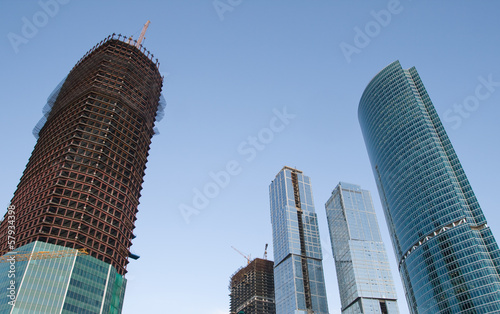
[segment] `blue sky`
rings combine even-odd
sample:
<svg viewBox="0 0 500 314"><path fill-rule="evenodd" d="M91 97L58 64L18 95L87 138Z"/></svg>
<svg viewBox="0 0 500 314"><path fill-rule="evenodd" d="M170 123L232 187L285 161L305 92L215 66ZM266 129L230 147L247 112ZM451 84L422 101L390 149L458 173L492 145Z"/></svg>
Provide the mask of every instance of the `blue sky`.
<svg viewBox="0 0 500 314"><path fill-rule="evenodd" d="M167 102L164 118L156 124L160 134L153 137L142 194L132 251L142 257L128 265L128 282L123 313L228 313L228 286L230 275L247 262L231 246L255 257L263 257L265 243L270 243L269 255L272 260L272 242L268 193L269 184L284 165L296 167L311 178L323 245L324 265L330 313L340 313L340 303L324 207L334 187L341 181L354 183L371 192L397 287L401 314L408 311L378 194L357 118L357 108L362 92L373 76L393 61L399 60L404 68L416 67L455 148L494 234L500 239L500 214L497 209L497 179L499 175L500 63L498 59L500 34L499 3L491 1L296 1L219 0L173 1L108 1L43 0L39 1L1 1L0 6L0 24L3 36L0 42L0 82L3 98L0 132L3 146L0 197L6 209L36 141L31 132L41 116L47 97L81 57L97 43L112 33L138 36L145 21L151 20L144 45L161 62L160 71L165 77L163 93ZM217 184L214 177L222 171L230 172L228 181ZM197 191L211 197L193 203ZM194 209L187 219L181 214L180 207Z"/></svg>

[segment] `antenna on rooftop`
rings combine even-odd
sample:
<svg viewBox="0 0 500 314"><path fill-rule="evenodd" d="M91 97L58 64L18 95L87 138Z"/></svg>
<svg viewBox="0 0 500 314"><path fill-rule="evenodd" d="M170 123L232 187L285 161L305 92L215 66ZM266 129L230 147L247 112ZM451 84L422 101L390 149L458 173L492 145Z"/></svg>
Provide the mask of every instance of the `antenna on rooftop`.
<svg viewBox="0 0 500 314"><path fill-rule="evenodd" d="M139 49L142 42L144 39L146 31L150 23L149 19L144 26L142 30L138 40L137 41L135 46Z"/></svg>

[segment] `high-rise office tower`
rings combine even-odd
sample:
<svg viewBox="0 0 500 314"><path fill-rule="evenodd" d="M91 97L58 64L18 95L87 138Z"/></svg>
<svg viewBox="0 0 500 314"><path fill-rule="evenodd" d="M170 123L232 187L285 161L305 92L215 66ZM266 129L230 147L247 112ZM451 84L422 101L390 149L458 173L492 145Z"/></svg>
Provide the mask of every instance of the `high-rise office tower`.
<svg viewBox="0 0 500 314"><path fill-rule="evenodd" d="M277 314L302 314L307 313L324 314L328 313L328 309L322 262L322 255L317 218L314 207L310 178L306 176L299 170L285 166L276 176L270 186L270 201L271 221L273 229L274 273L276 308Z"/></svg>
<svg viewBox="0 0 500 314"><path fill-rule="evenodd" d="M140 43L113 34L93 47L72 69L60 87L49 99L45 122L38 131L38 140L11 201L11 206L0 227L0 253L7 259L16 252L27 258L15 260L15 277L0 276L0 287L4 292L9 286L16 299L15 305L4 302L5 294L1 296L0 313L119 313L121 309L126 282L124 277L129 257L137 258L130 250L140 193L161 92L162 80L158 67ZM8 238L11 220L15 220L14 241ZM0 263L0 274L9 271L10 263ZM85 250L88 254L77 254L78 249Z"/></svg>
<svg viewBox="0 0 500 314"><path fill-rule="evenodd" d="M240 269L231 277L230 284L230 314L237 314L241 313L250 314L276 314L275 308L274 289L273 262L265 259L256 258L245 267Z"/></svg>
<svg viewBox="0 0 500 314"><path fill-rule="evenodd" d="M397 60L385 68L374 77L366 88L361 98L358 111L359 120L381 199L406 293L408 304L412 313L484 313L500 312L500 251L457 156L420 78L414 67L405 71Z"/></svg>
<svg viewBox="0 0 500 314"><path fill-rule="evenodd" d="M378 224L370 193L357 185L340 182L333 191L331 196L325 205L336 269L343 314L370 313L379 313L384 314L399 313L396 293L384 244L382 241Z"/></svg>

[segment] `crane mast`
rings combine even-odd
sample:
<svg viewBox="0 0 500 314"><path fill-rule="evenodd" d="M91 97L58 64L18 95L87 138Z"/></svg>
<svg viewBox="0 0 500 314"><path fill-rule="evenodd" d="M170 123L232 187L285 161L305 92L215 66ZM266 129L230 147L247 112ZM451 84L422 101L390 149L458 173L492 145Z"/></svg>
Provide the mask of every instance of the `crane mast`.
<svg viewBox="0 0 500 314"><path fill-rule="evenodd" d="M137 41L135 46L139 49L142 42L144 39L146 31L150 23L149 19L144 26L141 32L138 40Z"/></svg>

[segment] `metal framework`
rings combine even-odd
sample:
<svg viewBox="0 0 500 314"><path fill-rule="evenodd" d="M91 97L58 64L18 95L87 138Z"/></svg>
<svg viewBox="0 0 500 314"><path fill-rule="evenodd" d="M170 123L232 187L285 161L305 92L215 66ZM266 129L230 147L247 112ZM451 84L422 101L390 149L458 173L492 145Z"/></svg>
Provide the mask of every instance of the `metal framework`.
<svg viewBox="0 0 500 314"><path fill-rule="evenodd" d="M230 313L233 314L243 313L248 314L272 314L276 313L275 309L274 288L274 276L273 274L274 262L272 261L257 258L245 267L238 270L231 278L229 287L230 293Z"/></svg>
<svg viewBox="0 0 500 314"><path fill-rule="evenodd" d="M297 212L298 223L300 244L301 250L301 264L303 280L305 301L306 309L312 310L312 302L308 268L307 257L303 224L303 218L302 216L303 212L301 206L300 195L297 174L296 170L291 172L291 177L293 188L295 204Z"/></svg>
<svg viewBox="0 0 500 314"><path fill-rule="evenodd" d="M38 133L39 138L11 202L16 208L16 248L37 240L75 249L86 249L90 255L114 266L121 275L125 275L131 245L142 183L163 81L158 68L158 61L154 62L152 55L136 42L126 43L126 37L113 34L93 47L73 68L65 80ZM7 245L7 224L5 219L0 226L0 256L10 251Z"/></svg>

